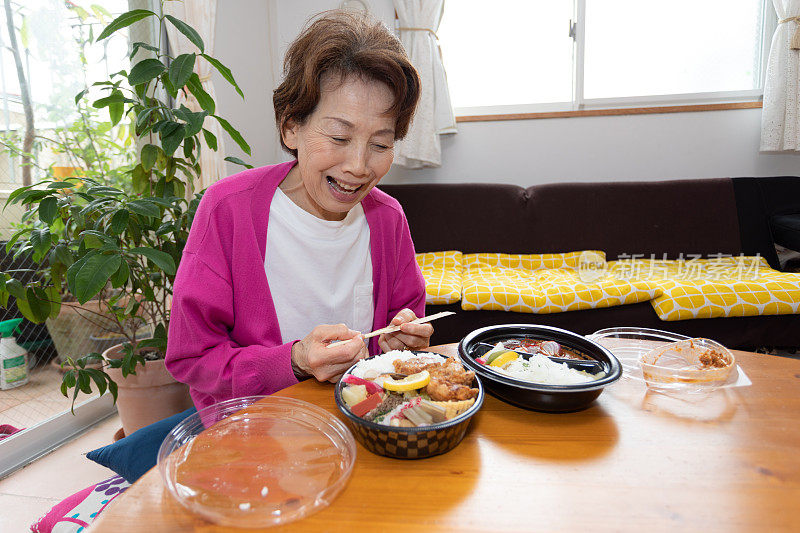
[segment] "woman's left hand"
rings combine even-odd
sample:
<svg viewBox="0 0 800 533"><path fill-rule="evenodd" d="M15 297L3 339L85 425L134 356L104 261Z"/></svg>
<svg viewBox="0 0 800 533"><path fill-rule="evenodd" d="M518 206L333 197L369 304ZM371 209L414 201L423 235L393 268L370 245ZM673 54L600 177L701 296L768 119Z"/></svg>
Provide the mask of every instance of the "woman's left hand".
<svg viewBox="0 0 800 533"><path fill-rule="evenodd" d="M406 349L419 350L426 348L430 345L430 338L434 330L432 325L428 323L418 324L409 323L418 318L411 309L405 308L398 313L392 320L390 325L400 325L401 329L393 333L381 334L379 337L378 343L384 353L393 350L402 350Z"/></svg>

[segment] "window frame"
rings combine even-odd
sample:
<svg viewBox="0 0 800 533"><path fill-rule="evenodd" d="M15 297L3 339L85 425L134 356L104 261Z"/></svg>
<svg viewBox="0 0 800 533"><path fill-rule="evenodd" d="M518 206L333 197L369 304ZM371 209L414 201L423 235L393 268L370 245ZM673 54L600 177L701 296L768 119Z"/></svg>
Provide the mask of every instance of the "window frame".
<svg viewBox="0 0 800 533"><path fill-rule="evenodd" d="M582 116L638 114L658 113L661 108L666 112L693 112L707 110L754 108L761 107L764 83L772 36L779 22L769 0L761 0L761 38L758 68L760 73L759 88L747 90L672 94L588 99L584 97L585 20L586 0L573 0L574 18L571 22L574 26L573 65L573 101L522 104L458 107L453 108L457 122L465 122Z"/></svg>

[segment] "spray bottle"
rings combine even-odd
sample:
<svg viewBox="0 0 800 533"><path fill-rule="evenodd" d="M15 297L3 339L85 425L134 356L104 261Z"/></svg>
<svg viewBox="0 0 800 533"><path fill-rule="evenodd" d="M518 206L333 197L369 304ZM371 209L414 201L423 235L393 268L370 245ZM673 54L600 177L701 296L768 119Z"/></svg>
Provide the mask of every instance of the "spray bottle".
<svg viewBox="0 0 800 533"><path fill-rule="evenodd" d="M14 333L23 319L19 318L0 322L0 362L0 389L5 390L23 385L27 383L29 378L28 371L28 352L17 344Z"/></svg>

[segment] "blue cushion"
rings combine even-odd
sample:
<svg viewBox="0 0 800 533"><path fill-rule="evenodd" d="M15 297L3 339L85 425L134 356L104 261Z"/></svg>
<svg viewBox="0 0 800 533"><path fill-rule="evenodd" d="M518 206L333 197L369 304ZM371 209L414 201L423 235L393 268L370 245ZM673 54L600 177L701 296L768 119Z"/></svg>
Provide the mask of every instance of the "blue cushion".
<svg viewBox="0 0 800 533"><path fill-rule="evenodd" d="M95 462L112 470L129 482L133 483L150 469L156 465L159 447L169 432L181 421L196 412L196 407L192 408L142 428L112 444L97 449L87 453L86 457Z"/></svg>

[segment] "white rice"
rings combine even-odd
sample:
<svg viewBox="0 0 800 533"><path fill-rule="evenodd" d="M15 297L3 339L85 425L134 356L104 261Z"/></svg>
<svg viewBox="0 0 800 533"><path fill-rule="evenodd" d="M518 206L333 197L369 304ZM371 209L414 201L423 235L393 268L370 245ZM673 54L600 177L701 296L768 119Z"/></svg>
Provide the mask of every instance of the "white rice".
<svg viewBox="0 0 800 533"><path fill-rule="evenodd" d="M531 382L552 385L567 385L585 383L597 380L605 376L605 371L594 374L569 368L566 363L559 363L552 361L544 355L533 354L527 361L521 357L507 364L502 368L492 368L513 378Z"/></svg>
<svg viewBox="0 0 800 533"><path fill-rule="evenodd" d="M427 360L431 363L441 362L446 359L438 354L428 352L419 354L408 351L393 350L370 359L366 359L359 362L351 373L357 377L368 379L375 379L378 375L396 372L392 363L396 360L404 360L420 358Z"/></svg>

